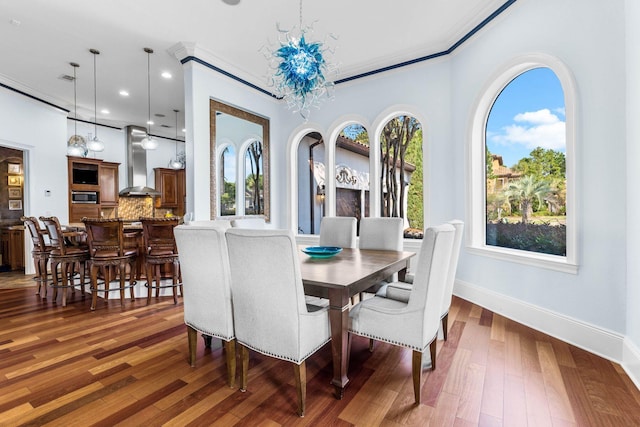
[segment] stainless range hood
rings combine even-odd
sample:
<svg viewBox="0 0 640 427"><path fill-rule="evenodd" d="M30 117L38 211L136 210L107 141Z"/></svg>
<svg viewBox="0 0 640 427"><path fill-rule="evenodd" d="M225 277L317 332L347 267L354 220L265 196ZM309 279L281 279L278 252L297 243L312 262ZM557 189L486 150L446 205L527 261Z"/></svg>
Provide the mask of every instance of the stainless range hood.
<svg viewBox="0 0 640 427"><path fill-rule="evenodd" d="M119 195L124 197L141 196L152 196L150 197L160 196L159 192L152 188L147 186L147 155L146 150L142 148L141 141L146 135L146 129L138 126L128 126L124 128L126 133L127 163L128 176L127 187L120 191Z"/></svg>

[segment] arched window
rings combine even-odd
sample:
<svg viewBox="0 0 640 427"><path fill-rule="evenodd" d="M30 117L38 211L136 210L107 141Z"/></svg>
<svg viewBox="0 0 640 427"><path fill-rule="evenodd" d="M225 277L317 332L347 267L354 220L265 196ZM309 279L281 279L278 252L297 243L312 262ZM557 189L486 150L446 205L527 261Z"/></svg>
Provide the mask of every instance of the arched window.
<svg viewBox="0 0 640 427"><path fill-rule="evenodd" d="M369 196L370 184L370 175L369 171L370 161L370 149L369 136L365 127L357 122L346 126L341 130L335 141L335 161L336 169L334 174L336 193L336 216L348 216L355 217L358 221L364 216L370 216Z"/></svg>
<svg viewBox="0 0 640 427"><path fill-rule="evenodd" d="M264 214L264 189L263 162L262 143L257 140L253 140L247 147L245 153L245 168L244 191L244 215L259 215Z"/></svg>
<svg viewBox="0 0 640 427"><path fill-rule="evenodd" d="M575 117L573 82L566 68L557 60L547 57L528 57L525 61L514 63L495 81L491 82L480 101L474 117L471 140L471 210L470 246L472 250L479 250L488 255L571 272L576 272L575 232L574 127Z"/></svg>
<svg viewBox="0 0 640 427"><path fill-rule="evenodd" d="M424 227L423 153L422 134L421 124L415 117L407 115L400 115L393 118L386 123L380 135L380 166L381 172L378 183L381 197L381 217L401 217L405 219L405 238L422 238Z"/></svg>
<svg viewBox="0 0 640 427"><path fill-rule="evenodd" d="M317 132L308 132L301 140L298 146L297 155L297 163L298 167L297 176L298 222L297 229L298 233L307 234L319 234L320 219L324 216L325 189L325 150L324 141L321 135Z"/></svg>
<svg viewBox="0 0 640 427"><path fill-rule="evenodd" d="M219 186L219 196L220 216L236 215L236 156L235 149L232 145L228 145L221 149L219 174L220 174L217 181L224 184Z"/></svg>

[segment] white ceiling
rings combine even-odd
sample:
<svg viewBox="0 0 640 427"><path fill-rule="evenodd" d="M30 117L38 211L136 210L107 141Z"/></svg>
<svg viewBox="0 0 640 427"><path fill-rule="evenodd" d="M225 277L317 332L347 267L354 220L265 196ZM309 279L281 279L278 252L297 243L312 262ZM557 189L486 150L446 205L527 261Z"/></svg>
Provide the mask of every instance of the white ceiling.
<svg viewBox="0 0 640 427"><path fill-rule="evenodd" d="M149 47L155 50L151 57L151 114L165 114L164 118L154 117L153 134L175 137L175 108L180 110L179 137L183 126L183 85L182 66L171 52L178 43L195 44L220 62L213 64L267 90L268 63L259 49L275 45L278 35L276 24L288 29L299 24L300 11L298 0L92 0L2 0L0 7L0 82L8 86L73 112L73 84L59 77L74 74L70 62L78 62L77 81L78 118L93 122L94 112L92 47L102 53L96 57L98 123L120 127L130 124L144 126L147 119L147 55L142 48ZM348 77L446 50L503 5L507 0L306 0L303 4L303 25L314 23L315 40L322 42L329 33L337 36L338 40L329 39L328 45L337 49L328 59L339 66L338 79ZM158 75L168 70L174 77L168 81ZM122 89L128 90L131 96L124 98L117 93ZM100 112L103 107L111 112L107 115Z"/></svg>

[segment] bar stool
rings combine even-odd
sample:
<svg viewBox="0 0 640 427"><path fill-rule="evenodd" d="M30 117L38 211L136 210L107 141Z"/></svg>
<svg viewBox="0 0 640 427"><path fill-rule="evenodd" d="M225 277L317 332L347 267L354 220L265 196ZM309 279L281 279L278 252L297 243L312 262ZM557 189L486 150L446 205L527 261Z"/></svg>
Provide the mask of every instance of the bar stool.
<svg viewBox="0 0 640 427"><path fill-rule="evenodd" d="M173 229L179 224L179 218L145 218L141 217L140 220L142 224L145 250L144 261L147 280L147 305L151 302L153 288L155 283L155 293L157 298L160 293L160 289L172 287L174 304L177 304L177 290L180 286L180 296L183 291L180 276L178 252L175 241ZM160 267L164 265L172 265L172 284L161 285L162 276Z"/></svg>
<svg viewBox="0 0 640 427"><path fill-rule="evenodd" d="M112 219L94 219L82 218L86 231L90 257L89 262L90 268L92 299L91 310L95 310L97 304L98 288L98 272L102 274L104 287L105 299L108 299L109 292L120 291L120 302L124 305L125 291L129 287L131 299L135 301L134 290L136 283L136 263L138 252L137 247L126 247L123 229L123 220L118 218ZM119 277L119 287L110 289L110 282ZM112 270L117 266L117 273L112 279ZM127 265L130 269L127 281Z"/></svg>
<svg viewBox="0 0 640 427"><path fill-rule="evenodd" d="M43 298L46 298L47 294L47 288L46 284L48 275L47 271L47 267L50 253L53 248L49 245L46 244L44 237L46 231L40 228L37 217L28 217L22 216L20 219L29 231L33 244L32 256L36 273L34 279L38 284L36 295L40 295L42 290L44 291Z"/></svg>
<svg viewBox="0 0 640 427"><path fill-rule="evenodd" d="M87 247L83 245L66 245L63 232L57 217L40 217L46 228L52 249L49 255L52 282L51 286L54 290L53 299L54 303L57 298L58 289L62 288L62 307L66 306L68 289L71 288L73 293L75 290L74 276L76 265L79 272L80 285L83 298L84 297L85 287L85 265L90 256ZM61 282L58 281L58 266L61 274Z"/></svg>

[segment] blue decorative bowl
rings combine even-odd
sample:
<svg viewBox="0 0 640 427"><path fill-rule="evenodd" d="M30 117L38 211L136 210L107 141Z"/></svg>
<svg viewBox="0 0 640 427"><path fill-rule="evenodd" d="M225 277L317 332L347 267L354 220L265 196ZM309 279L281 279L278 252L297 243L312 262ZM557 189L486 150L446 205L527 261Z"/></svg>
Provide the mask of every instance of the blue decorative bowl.
<svg viewBox="0 0 640 427"><path fill-rule="evenodd" d="M338 247L328 246L316 246L312 247L308 247L301 250L306 254L313 258L329 258L341 252L342 248Z"/></svg>

